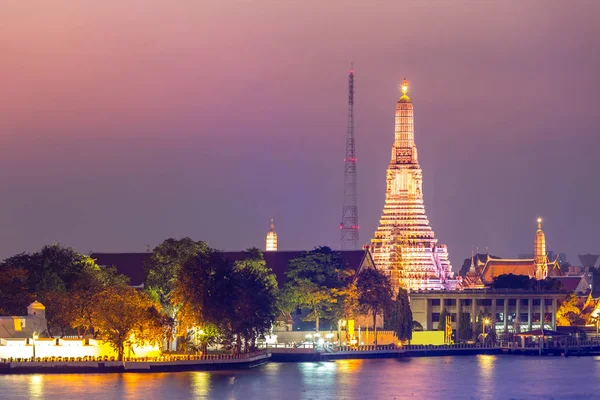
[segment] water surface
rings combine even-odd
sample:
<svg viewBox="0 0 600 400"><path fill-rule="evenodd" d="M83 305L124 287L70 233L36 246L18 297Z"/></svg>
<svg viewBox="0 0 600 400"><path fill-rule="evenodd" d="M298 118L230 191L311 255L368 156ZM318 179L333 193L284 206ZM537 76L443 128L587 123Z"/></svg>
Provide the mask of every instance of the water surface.
<svg viewBox="0 0 600 400"><path fill-rule="evenodd" d="M304 363L272 363L250 370L201 372L56 375L22 375L0 376L0 398L4 400L23 399L73 400L116 399L259 399L263 400L274 399L469 399L587 399L600 398L600 357L539 357L498 355L369 360L344 360L332 362Z"/></svg>

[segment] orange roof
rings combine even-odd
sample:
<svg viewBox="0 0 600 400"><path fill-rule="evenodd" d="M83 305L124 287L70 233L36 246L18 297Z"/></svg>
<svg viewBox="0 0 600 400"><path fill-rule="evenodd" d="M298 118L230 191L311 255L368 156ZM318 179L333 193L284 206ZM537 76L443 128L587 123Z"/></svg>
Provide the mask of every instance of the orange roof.
<svg viewBox="0 0 600 400"><path fill-rule="evenodd" d="M493 282L494 278L501 275L511 274L516 275L522 275L530 277L534 277L534 268L533 259L490 259L486 265L482 274L482 279L484 282L489 284Z"/></svg>

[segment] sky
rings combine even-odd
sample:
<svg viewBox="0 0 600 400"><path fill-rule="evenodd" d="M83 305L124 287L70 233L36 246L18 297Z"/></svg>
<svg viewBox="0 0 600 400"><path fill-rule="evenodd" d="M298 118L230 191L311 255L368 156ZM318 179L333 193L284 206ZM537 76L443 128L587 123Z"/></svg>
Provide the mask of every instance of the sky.
<svg viewBox="0 0 600 400"><path fill-rule="evenodd" d="M440 243L446 243L455 270L475 247L506 258L532 252L537 216L542 216L549 250L567 253L569 262L577 264L577 253L600 253L599 229L600 61L600 2L593 0L441 0L437 1L391 0L177 0L63 0L43 1L2 0L0 8L0 258L36 250L45 244L58 242L84 252L143 252L169 237L190 237L227 251L263 246L270 218L274 217L281 250L302 250L325 244L339 249L347 109L347 73L354 62L360 242L368 244L379 222L385 195L385 174L394 138L394 112L402 77L407 77L415 110L415 139L423 172L423 189L427 215Z"/></svg>

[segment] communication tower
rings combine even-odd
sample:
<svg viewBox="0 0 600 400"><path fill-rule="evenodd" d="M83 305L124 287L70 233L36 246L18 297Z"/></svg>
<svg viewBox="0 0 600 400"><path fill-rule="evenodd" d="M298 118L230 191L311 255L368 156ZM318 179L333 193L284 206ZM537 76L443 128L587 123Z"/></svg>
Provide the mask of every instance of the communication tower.
<svg viewBox="0 0 600 400"><path fill-rule="evenodd" d="M358 249L359 237L358 211L357 194L357 179L354 122L354 114L353 110L354 102L354 71L352 66L348 78L348 119L346 143L346 152L344 160L344 200L342 210L342 220L340 225L341 235L341 250L354 250Z"/></svg>

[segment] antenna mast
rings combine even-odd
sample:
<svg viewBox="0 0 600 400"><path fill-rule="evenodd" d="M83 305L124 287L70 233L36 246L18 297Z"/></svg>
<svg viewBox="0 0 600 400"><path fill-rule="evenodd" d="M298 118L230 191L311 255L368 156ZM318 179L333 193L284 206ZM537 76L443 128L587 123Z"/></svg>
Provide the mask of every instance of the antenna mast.
<svg viewBox="0 0 600 400"><path fill-rule="evenodd" d="M354 126L354 114L353 110L354 102L354 71L352 65L348 79L348 119L346 145L346 153L344 161L344 201L342 209L342 221L340 225L341 233L341 250L357 250L358 246L359 238L358 209L357 196L357 184L356 161Z"/></svg>

